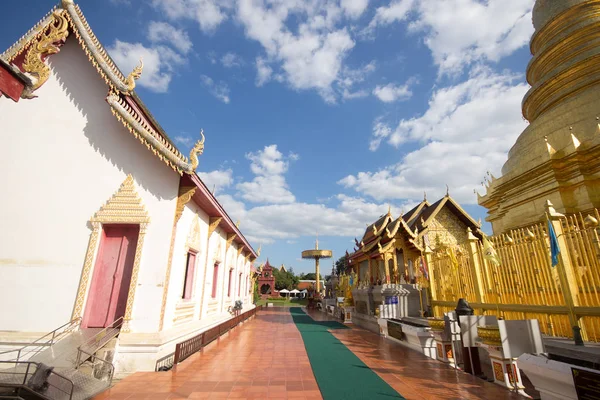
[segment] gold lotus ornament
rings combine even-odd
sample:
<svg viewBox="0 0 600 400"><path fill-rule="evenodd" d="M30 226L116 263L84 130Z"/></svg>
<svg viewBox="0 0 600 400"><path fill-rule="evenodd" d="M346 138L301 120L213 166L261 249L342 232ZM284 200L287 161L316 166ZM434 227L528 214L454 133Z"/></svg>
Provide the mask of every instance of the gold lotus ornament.
<svg viewBox="0 0 600 400"><path fill-rule="evenodd" d="M499 327L500 326L494 325L490 326L478 326L477 329L478 335L483 343L492 346L502 346L502 342Z"/></svg>
<svg viewBox="0 0 600 400"><path fill-rule="evenodd" d="M444 331L445 327L445 320L442 318L428 318L427 321L432 331L436 331L440 332Z"/></svg>

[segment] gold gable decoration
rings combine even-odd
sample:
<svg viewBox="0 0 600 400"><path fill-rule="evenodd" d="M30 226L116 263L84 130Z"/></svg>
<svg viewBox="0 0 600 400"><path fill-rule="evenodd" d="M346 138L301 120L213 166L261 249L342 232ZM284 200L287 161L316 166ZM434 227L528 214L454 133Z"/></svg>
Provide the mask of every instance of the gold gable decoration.
<svg viewBox="0 0 600 400"><path fill-rule="evenodd" d="M96 214L92 217L91 222L110 223L149 223L150 219L140 197L136 192L132 175L130 174L121 185L119 189Z"/></svg>

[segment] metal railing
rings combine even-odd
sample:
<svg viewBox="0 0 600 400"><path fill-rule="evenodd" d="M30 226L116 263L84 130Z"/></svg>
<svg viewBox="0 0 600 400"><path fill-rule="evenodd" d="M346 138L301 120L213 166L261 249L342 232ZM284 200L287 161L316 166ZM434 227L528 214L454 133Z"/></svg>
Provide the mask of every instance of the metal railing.
<svg viewBox="0 0 600 400"><path fill-rule="evenodd" d="M119 334L123 323L123 317L120 317L114 321L91 338L78 347L78 352L76 366L77 367L87 359L86 357L81 358L83 354L94 354Z"/></svg>
<svg viewBox="0 0 600 400"><path fill-rule="evenodd" d="M11 387L15 388L24 387L29 389L44 396L56 399L72 399L74 390L74 384L72 380L54 371L50 372L46 380L46 388L42 391L36 391L30 384L29 379L34 375L38 368L36 363L28 361L0 361L0 364L6 365L13 364L13 367L0 368L0 387Z"/></svg>
<svg viewBox="0 0 600 400"><path fill-rule="evenodd" d="M262 309L262 305L255 308L230 319L198 335L177 344L175 352L173 356L173 365L176 365L184 360L224 334L242 322L250 318L256 314L258 310Z"/></svg>
<svg viewBox="0 0 600 400"><path fill-rule="evenodd" d="M76 318L50 332L39 338L33 342L26 344L19 348L0 352L0 358L4 358L3 355L12 353L16 353L16 357L4 361L10 361L17 362L21 361L24 357L28 356L27 359L31 358L60 340L69 333L78 328L81 320L81 318ZM27 349L33 347L33 349Z"/></svg>
<svg viewBox="0 0 600 400"><path fill-rule="evenodd" d="M80 359L90 360L94 366L93 373L94 378L99 380L108 382L108 385L110 385L114 376L114 372L115 368L113 364L109 361L94 354L86 351L80 348L78 351L78 357L76 367L76 369L79 369L83 363ZM97 362L101 362L101 367L98 369L96 368Z"/></svg>

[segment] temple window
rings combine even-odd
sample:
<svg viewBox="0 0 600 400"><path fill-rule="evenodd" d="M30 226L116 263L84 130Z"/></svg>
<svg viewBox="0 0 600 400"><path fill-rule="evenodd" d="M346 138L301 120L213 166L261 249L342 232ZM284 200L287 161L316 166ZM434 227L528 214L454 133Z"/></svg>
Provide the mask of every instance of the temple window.
<svg viewBox="0 0 600 400"><path fill-rule="evenodd" d="M238 297L240 296L241 292L242 275L242 273L239 274L238 287Z"/></svg>
<svg viewBox="0 0 600 400"><path fill-rule="evenodd" d="M228 285L228 289L227 296L230 297L231 295L231 291L232 275L233 269L231 269L229 270Z"/></svg>
<svg viewBox="0 0 600 400"><path fill-rule="evenodd" d="M213 276L212 289L211 296L213 299L217 297L217 282L219 270L219 264L215 263L214 266L213 272Z"/></svg>
<svg viewBox="0 0 600 400"><path fill-rule="evenodd" d="M186 265L185 272L184 284L182 296L183 299L191 299L193 292L194 275L196 258L196 253L190 251L187 255Z"/></svg>

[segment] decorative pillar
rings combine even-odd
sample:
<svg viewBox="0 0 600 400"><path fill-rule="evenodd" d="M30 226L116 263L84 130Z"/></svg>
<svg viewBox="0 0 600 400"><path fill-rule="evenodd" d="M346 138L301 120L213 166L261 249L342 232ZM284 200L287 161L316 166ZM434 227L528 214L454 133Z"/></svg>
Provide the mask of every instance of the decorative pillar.
<svg viewBox="0 0 600 400"><path fill-rule="evenodd" d="M578 324L578 319L573 308L579 305L579 301L578 297L579 291L574 270L568 253L568 248L562 227L561 218L565 218L564 214L557 213L549 199L545 205L546 211L556 235L558 244L561 251L558 254L558 263L556 266L560 281L561 288L568 310L569 320L573 329L574 337L578 337L576 330L581 329L581 334L586 335L582 328Z"/></svg>
<svg viewBox="0 0 600 400"><path fill-rule="evenodd" d="M315 285L316 293L320 293L320 276L319 257L315 258L315 265L316 281Z"/></svg>
<svg viewBox="0 0 600 400"><path fill-rule="evenodd" d="M467 237L469 249L469 260L471 268L471 272L473 279L474 283L475 295L476 303L483 303L485 298L484 291L483 277L481 272L482 266L480 262L481 259L478 254L480 249L479 244L479 239L473 235L470 226L467 229Z"/></svg>

